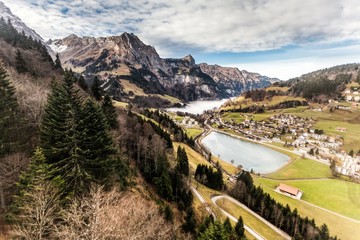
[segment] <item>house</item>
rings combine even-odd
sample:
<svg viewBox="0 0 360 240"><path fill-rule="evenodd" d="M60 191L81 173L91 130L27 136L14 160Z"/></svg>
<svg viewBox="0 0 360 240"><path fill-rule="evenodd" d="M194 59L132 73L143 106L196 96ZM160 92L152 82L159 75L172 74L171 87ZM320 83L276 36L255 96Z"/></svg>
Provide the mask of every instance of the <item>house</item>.
<svg viewBox="0 0 360 240"><path fill-rule="evenodd" d="M346 89L345 92L345 94L350 94L351 92L351 90L350 89Z"/></svg>
<svg viewBox="0 0 360 240"><path fill-rule="evenodd" d="M301 198L302 194L302 192L297 188L291 186L285 185L287 184L280 183L276 190L279 192L294 198L299 199Z"/></svg>
<svg viewBox="0 0 360 240"><path fill-rule="evenodd" d="M354 101L359 102L360 100L360 96L355 96L354 99Z"/></svg>
<svg viewBox="0 0 360 240"><path fill-rule="evenodd" d="M351 95L347 95L346 98L347 101L352 101L353 97Z"/></svg>
<svg viewBox="0 0 360 240"><path fill-rule="evenodd" d="M338 127L337 126L336 131L341 132L346 132L347 130L347 129L342 127Z"/></svg>

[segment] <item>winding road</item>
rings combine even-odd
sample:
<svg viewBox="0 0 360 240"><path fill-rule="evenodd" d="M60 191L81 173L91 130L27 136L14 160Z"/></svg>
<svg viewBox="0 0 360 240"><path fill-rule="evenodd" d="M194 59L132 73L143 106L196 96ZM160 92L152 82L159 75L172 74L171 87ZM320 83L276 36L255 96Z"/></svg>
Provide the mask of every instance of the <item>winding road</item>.
<svg viewBox="0 0 360 240"><path fill-rule="evenodd" d="M219 196L215 196L211 197L211 201L228 217L232 220L236 222L237 222L237 218L228 213L219 206L218 206L216 202L221 199L226 199L234 203L248 212L261 221L280 235L285 239L287 240L291 240L291 237L287 234L257 214L250 209L246 206L235 199L226 195L217 195ZM265 238L255 231L244 224L244 228L255 237L258 239L265 239Z"/></svg>

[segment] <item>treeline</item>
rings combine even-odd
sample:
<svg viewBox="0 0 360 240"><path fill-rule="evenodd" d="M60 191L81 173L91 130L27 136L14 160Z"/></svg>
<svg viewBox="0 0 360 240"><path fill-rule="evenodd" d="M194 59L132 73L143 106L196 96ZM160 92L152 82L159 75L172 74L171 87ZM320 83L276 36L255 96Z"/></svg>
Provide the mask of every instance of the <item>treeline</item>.
<svg viewBox="0 0 360 240"><path fill-rule="evenodd" d="M241 240L246 239L245 234L244 226L242 217L240 216L236 225L233 227L229 219L230 218L227 218L222 222L218 220L215 221L212 216L208 216L210 217L206 217L200 225L198 229L198 235L197 239L200 240L210 240L214 239L219 240Z"/></svg>
<svg viewBox="0 0 360 240"><path fill-rule="evenodd" d="M195 179L199 182L213 189L218 190L222 190L224 186L223 177L221 168L218 164L215 170L213 167L201 164L199 164L196 169L195 174Z"/></svg>
<svg viewBox="0 0 360 240"><path fill-rule="evenodd" d="M318 77L301 80L297 81L291 88L291 92L297 96L301 96L307 99L317 102L326 102L330 98L341 98L341 93L345 88L347 83L351 82L351 74L338 74L334 80L331 80L326 77Z"/></svg>
<svg viewBox="0 0 360 240"><path fill-rule="evenodd" d="M270 100L272 97L277 96L284 96L288 94L288 92L287 91L277 90L272 90L258 89L254 89L256 90L252 90L245 92L245 95L244 95L246 99L251 98L251 99L253 102L257 102L262 101L266 99Z"/></svg>
<svg viewBox="0 0 360 240"><path fill-rule="evenodd" d="M139 112L143 114L143 115L154 120L159 123L159 124L170 132L173 136L174 141L182 142L186 143L192 147L196 144L195 143L192 137L189 138L185 131L179 126L175 123L169 115L162 113L158 110L153 111L146 108L142 111Z"/></svg>
<svg viewBox="0 0 360 240"><path fill-rule="evenodd" d="M269 194L264 192L262 188L254 186L252 176L244 170L238 177L237 181L234 187L229 191L230 195L246 205L248 207L273 224L284 231L295 239L299 239L334 240L338 238L330 236L328 228L326 224L324 224L320 227L316 226L314 219L310 220L306 217L304 218L299 215L297 209L291 210L289 205L284 206L273 199Z"/></svg>

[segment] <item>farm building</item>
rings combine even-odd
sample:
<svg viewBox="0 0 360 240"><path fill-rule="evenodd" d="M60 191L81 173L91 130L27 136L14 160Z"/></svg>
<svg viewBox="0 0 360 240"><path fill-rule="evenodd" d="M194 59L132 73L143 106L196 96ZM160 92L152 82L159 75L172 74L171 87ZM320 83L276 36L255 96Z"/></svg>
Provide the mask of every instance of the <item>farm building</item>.
<svg viewBox="0 0 360 240"><path fill-rule="evenodd" d="M300 199L302 195L302 191L301 193L300 189L280 183L276 190L277 191L291 197L298 199Z"/></svg>

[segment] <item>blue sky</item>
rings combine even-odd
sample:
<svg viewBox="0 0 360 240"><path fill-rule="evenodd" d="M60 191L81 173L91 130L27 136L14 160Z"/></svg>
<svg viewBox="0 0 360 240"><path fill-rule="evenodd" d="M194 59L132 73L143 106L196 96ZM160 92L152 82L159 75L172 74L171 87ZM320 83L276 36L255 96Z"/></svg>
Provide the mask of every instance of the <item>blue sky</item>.
<svg viewBox="0 0 360 240"><path fill-rule="evenodd" d="M43 38L48 39L62 38L72 33L82 36L99 36L118 35L126 31L134 33L147 44L154 46L162 57L181 57L189 54L193 55L197 63L204 62L254 71L272 77L277 77L284 80L318 69L345 63L360 62L360 5L353 0L221 0L165 0L105 0L101 1L87 0L1 0L29 26L37 31Z"/></svg>

